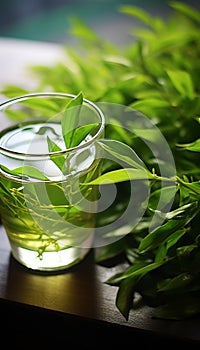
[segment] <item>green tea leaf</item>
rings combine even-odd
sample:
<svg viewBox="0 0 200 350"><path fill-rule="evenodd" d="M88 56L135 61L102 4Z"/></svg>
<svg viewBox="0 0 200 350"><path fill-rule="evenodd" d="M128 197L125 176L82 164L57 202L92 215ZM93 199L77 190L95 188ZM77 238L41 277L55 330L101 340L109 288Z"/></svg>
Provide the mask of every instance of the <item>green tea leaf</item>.
<svg viewBox="0 0 200 350"><path fill-rule="evenodd" d="M106 280L106 283L112 285L119 285L122 281L127 279L128 278L135 278L135 274L137 277L137 275L139 276L141 271L143 271L143 267L145 269L147 265L148 265L146 261L138 261L140 262L136 262L131 266L125 269L126 270L120 273L117 273ZM157 268L158 264L157 264L153 266L155 267L156 266Z"/></svg>
<svg viewBox="0 0 200 350"><path fill-rule="evenodd" d="M158 283L158 291L175 291L180 288L184 288L194 280L194 275L192 275L188 273L183 273L179 275L174 277L175 278L165 280L160 283Z"/></svg>
<svg viewBox="0 0 200 350"><path fill-rule="evenodd" d="M121 313L125 318L127 320L128 320L129 314L129 312L131 308L133 303L133 299L135 288L136 287L139 280L140 280L141 276L133 276L135 277L128 278L121 282L118 289L116 299L116 305Z"/></svg>
<svg viewBox="0 0 200 350"><path fill-rule="evenodd" d="M101 148L112 156L114 160L118 161L119 159L124 162L132 166L133 167L140 169L144 169L144 165L142 161L133 149L124 143L120 142L120 141L105 139L99 139L98 144Z"/></svg>
<svg viewBox="0 0 200 350"><path fill-rule="evenodd" d="M182 237L187 233L186 229L181 229L176 231L166 238L167 239L162 242L158 247L157 251L155 255L155 262L160 262L165 260L167 255L168 250L176 244L179 240Z"/></svg>
<svg viewBox="0 0 200 350"><path fill-rule="evenodd" d="M161 18L152 18L152 16L148 14L148 12L138 7L130 5L125 5L120 7L120 11L136 18L137 18L145 24L154 29L159 29L163 27L164 23Z"/></svg>
<svg viewBox="0 0 200 350"><path fill-rule="evenodd" d="M22 121L30 119L28 118L30 117L28 112L26 111L22 111L7 109L5 112L5 113L10 120L17 121Z"/></svg>
<svg viewBox="0 0 200 350"><path fill-rule="evenodd" d="M2 165L0 165L0 167L4 172L14 176L17 176L21 178L22 179L26 179L26 177L33 178L35 178L39 180L49 180L41 171L36 168L32 166L30 166L24 165L23 167L19 167L11 170L6 167Z"/></svg>
<svg viewBox="0 0 200 350"><path fill-rule="evenodd" d="M160 199L161 198L159 205L160 210L161 210L174 198L175 192L175 185L173 186L166 186L156 190L151 193L149 199L149 207L153 209L156 209L158 204L158 202ZM161 195L162 193L162 197Z"/></svg>
<svg viewBox="0 0 200 350"><path fill-rule="evenodd" d="M194 88L192 80L190 75L188 72L179 70L167 70L167 73L177 91L185 98L189 98L189 99L193 100L195 96L194 92Z"/></svg>
<svg viewBox="0 0 200 350"><path fill-rule="evenodd" d="M79 122L79 116L81 108L83 101L83 95L81 91L77 96L70 100L70 101L67 105L63 114L61 122L62 128L62 134L65 142L66 148L70 148L72 143L73 137L74 134Z"/></svg>
<svg viewBox="0 0 200 350"><path fill-rule="evenodd" d="M73 135L73 139L72 137L70 146L71 148L74 147L78 146L86 137L87 136L93 131L93 133L98 126L98 123L93 123L95 124L90 124L78 127L74 130ZM66 139L68 139L68 137L71 137L71 132L70 132L65 135Z"/></svg>
<svg viewBox="0 0 200 350"><path fill-rule="evenodd" d="M200 181L187 182L183 180L178 177L177 179L180 184L180 190L184 189L183 188L187 190L187 195L191 194L189 195L196 197L197 200L199 200L200 196Z"/></svg>
<svg viewBox="0 0 200 350"><path fill-rule="evenodd" d="M19 86L13 85L9 85L5 86L1 91L1 94L5 94L4 95L9 97L10 98L27 94L29 91Z"/></svg>
<svg viewBox="0 0 200 350"><path fill-rule="evenodd" d="M186 224L192 220L192 218L198 210L196 203L192 203L188 206L184 206L174 211L174 215L173 216L173 212L168 214L169 219L162 225L156 228L146 236L143 238L139 245L138 249L140 253L144 253L145 252L153 249L157 247L168 239L169 236L184 228Z"/></svg>
<svg viewBox="0 0 200 350"><path fill-rule="evenodd" d="M171 3L170 3L172 7L190 18L195 21L199 23L200 23L200 14L198 10L194 9L190 6L181 2L172 1Z"/></svg>
<svg viewBox="0 0 200 350"><path fill-rule="evenodd" d="M126 181L137 180L145 180L150 178L154 179L154 176L149 172L145 171L145 169L139 169L125 168L127 169L122 169L111 171L100 176L94 180L88 183L91 185L104 185L112 183L112 182L117 183Z"/></svg>
<svg viewBox="0 0 200 350"><path fill-rule="evenodd" d="M29 98L31 99L24 99L23 104L28 107L30 106L36 110L42 111L48 115L48 113L52 115L52 111L53 113L54 116L54 113L58 113L59 111L58 105L54 102L51 100L42 99L38 98L39 99L31 98L33 99ZM44 117L40 115L40 118Z"/></svg>
<svg viewBox="0 0 200 350"><path fill-rule="evenodd" d="M61 171L63 171L64 166L65 162L65 158L64 155L50 155L50 159L56 164ZM47 140L49 152L58 152L63 150L52 140L47 136Z"/></svg>
<svg viewBox="0 0 200 350"><path fill-rule="evenodd" d="M142 101L138 101L134 102L131 106L135 109L140 109L142 107L146 107L146 110L148 110L148 108L152 108L156 109L161 108L165 108L170 106L169 102L162 99L153 98L149 98L147 99L143 99Z"/></svg>
<svg viewBox="0 0 200 350"><path fill-rule="evenodd" d="M185 149L191 151L196 152L200 152L200 138L195 141L191 143L187 144L178 144L177 146Z"/></svg>
<svg viewBox="0 0 200 350"><path fill-rule="evenodd" d="M88 26L85 22L80 19L76 17L72 17L74 18L71 18L72 26L71 30L71 34L73 34L73 36L76 36L85 40L93 42L98 42L99 38L93 29Z"/></svg>

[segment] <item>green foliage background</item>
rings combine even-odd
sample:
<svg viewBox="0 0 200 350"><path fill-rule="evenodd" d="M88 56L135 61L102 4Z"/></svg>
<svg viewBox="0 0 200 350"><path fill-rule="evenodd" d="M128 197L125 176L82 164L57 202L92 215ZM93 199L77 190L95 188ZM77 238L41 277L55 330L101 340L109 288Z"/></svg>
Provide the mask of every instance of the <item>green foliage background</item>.
<svg viewBox="0 0 200 350"><path fill-rule="evenodd" d="M160 130L168 142L174 157L177 169L176 184L176 194L173 206L169 213L161 212L157 214L164 217L164 223L148 234L148 228L161 191L155 177L152 182L150 199L148 208L141 222L121 240L98 251L96 257L96 263L101 264L116 257L123 256L127 263L127 268L120 273L110 278L106 283L117 286L116 306L127 320L130 312L135 306L136 295L140 295L144 303L155 308L154 317L177 319L193 316L200 313L200 234L199 230L200 210L200 156L200 89L199 85L200 67L199 63L200 53L200 12L181 2L170 2L169 6L173 9L172 15L167 19L151 16L141 8L129 5L121 6L119 10L142 22L143 26L132 28L133 41L123 48L119 48L111 43L101 39L97 34L78 18L74 19L71 34L81 40L79 49L66 47L66 64L58 62L52 67L38 66L31 68L40 81L36 91L50 90L78 94L81 90L85 97L95 102L110 102L125 105L144 113ZM126 141L140 156L150 171L156 165L149 161L149 154L134 137L126 135ZM18 86L7 86L2 93L10 97L28 92ZM117 138L124 142L121 124L118 131L107 129L107 138ZM167 204L169 191L166 191L165 198ZM126 202L125 196L121 196L122 203Z"/></svg>

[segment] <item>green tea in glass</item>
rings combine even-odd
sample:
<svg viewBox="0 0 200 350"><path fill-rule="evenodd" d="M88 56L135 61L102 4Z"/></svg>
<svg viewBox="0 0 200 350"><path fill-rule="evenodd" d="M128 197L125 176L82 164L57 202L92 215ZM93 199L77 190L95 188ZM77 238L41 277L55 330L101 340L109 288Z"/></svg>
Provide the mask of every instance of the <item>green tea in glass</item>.
<svg viewBox="0 0 200 350"><path fill-rule="evenodd" d="M101 163L96 141L104 135L104 116L101 110L92 102L83 98L82 93L76 95L52 92L29 94L10 99L0 105L0 114L19 120L0 132L0 215L9 240L13 257L23 265L33 270L52 271L65 269L81 261L92 248L95 224L95 207L97 202L98 186L90 186L90 182L100 175Z"/></svg>

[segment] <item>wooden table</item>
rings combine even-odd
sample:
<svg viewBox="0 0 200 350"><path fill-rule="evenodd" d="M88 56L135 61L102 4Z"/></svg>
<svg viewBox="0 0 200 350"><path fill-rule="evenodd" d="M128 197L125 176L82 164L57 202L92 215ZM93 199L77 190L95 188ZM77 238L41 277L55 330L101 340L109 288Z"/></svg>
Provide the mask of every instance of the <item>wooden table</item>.
<svg viewBox="0 0 200 350"><path fill-rule="evenodd" d="M27 345L27 340L36 345L39 337L44 333L49 335L43 337L43 345L49 344L58 337L58 344L63 338L59 336L63 334L68 344L79 345L84 349L95 349L93 341L107 349L107 345L127 345L131 342L140 343L143 350L151 344L152 348L167 345L184 345L195 346L200 345L200 319L180 321L173 321L157 320L152 318L152 310L147 307L131 311L129 321L126 321L115 306L116 288L106 285L105 280L118 269L100 266L94 263L94 251L90 252L85 260L78 265L64 272L57 274L34 273L16 262L10 253L10 247L3 227L1 225L0 233L0 318L3 329L11 331L17 345L23 340ZM0 333L2 338L4 333Z"/></svg>
<svg viewBox="0 0 200 350"><path fill-rule="evenodd" d="M106 267L95 264L93 249L88 255L85 260L68 270L58 274L35 273L16 262L10 252L10 248L4 228L0 224L0 339L14 344L15 349L41 349L45 349L54 342L58 345L62 345L64 349L73 349L67 345L79 346L83 349L93 349L101 347L105 349L120 346L126 346L131 348L152 349L174 345L188 345L192 348L200 348L200 318L190 319L182 321L171 321L152 319L152 309L148 307L142 307L131 311L127 322L115 306L117 288L105 284L106 279L120 270L121 266L113 267ZM21 81L28 86L30 82L24 71L28 63L33 63L33 56L35 57L34 63L50 63L62 56L62 49L56 45L20 41L0 39L0 63L3 74L0 79L1 87L7 81L19 84ZM13 76L5 75L5 71L9 72L9 65L13 70ZM2 66L2 49L6 68ZM17 58L15 67L12 66L14 58ZM30 55L30 48L34 48L34 54ZM47 62L44 57L50 56ZM50 52L46 51L48 46Z"/></svg>

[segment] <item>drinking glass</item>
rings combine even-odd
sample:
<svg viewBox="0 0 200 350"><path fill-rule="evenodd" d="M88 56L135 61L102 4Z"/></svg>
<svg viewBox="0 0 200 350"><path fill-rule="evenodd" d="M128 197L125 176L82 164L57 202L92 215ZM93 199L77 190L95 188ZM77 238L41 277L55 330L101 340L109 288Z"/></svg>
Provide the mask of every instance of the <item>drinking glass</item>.
<svg viewBox="0 0 200 350"><path fill-rule="evenodd" d="M56 92L39 92L25 95L9 99L0 105L0 115L17 121L0 132L0 215L8 237L13 257L21 264L33 270L54 271L65 269L80 262L85 257L92 247L94 237L96 205L98 196L98 186L91 186L90 182L100 175L101 169L101 162L97 144L98 139L104 136L105 121L103 113L94 103L84 98L80 104L72 102L78 100L76 95Z"/></svg>

